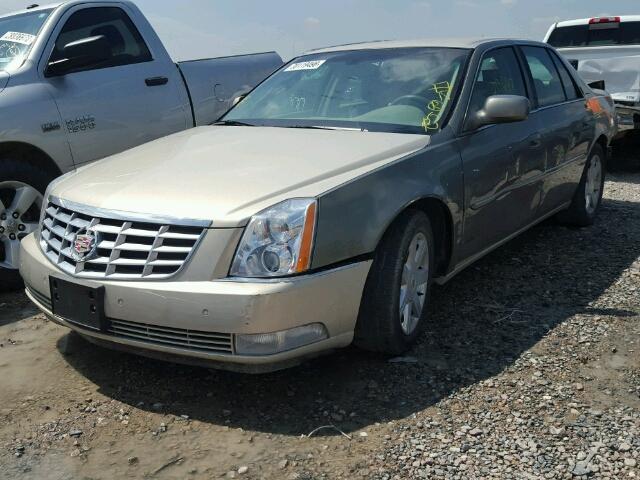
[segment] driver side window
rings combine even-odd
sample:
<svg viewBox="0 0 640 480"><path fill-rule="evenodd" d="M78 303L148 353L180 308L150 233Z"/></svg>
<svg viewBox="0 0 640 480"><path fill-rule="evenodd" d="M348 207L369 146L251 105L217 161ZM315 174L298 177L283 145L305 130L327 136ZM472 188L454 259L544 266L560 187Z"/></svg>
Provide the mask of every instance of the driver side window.
<svg viewBox="0 0 640 480"><path fill-rule="evenodd" d="M110 47L109 58L106 62L81 70L91 70L152 61L151 53L139 32L128 16L122 9L115 7L95 7L80 10L70 16L57 38L54 49L51 55L50 62L56 62L64 59L64 47L69 43L95 36L104 36Z"/></svg>
<svg viewBox="0 0 640 480"><path fill-rule="evenodd" d="M524 81L518 61L514 51L511 47L506 47L492 50L486 54L483 59L475 82L470 104L469 113L472 114L480 110L484 107L487 98L493 95L517 95L526 97L527 95Z"/></svg>

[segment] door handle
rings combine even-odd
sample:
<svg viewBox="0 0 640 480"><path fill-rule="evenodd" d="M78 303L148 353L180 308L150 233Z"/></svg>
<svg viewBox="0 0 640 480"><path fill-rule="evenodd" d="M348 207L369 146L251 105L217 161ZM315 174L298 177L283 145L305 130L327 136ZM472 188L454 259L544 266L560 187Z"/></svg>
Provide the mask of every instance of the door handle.
<svg viewBox="0 0 640 480"><path fill-rule="evenodd" d="M157 86L161 86L165 85L169 82L169 78L160 76L158 77L147 78L145 81L146 85L150 87Z"/></svg>

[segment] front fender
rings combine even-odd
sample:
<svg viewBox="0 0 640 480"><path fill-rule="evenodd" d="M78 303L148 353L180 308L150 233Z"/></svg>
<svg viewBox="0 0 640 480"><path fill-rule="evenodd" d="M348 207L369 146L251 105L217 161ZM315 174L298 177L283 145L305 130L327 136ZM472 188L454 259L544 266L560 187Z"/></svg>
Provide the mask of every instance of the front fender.
<svg viewBox="0 0 640 480"><path fill-rule="evenodd" d="M453 141L431 146L351 181L319 197L318 219L312 268L321 268L374 252L383 235L400 213L417 201L426 198L439 199L449 210L453 223L454 248L461 235L463 211L463 183L460 155Z"/></svg>
<svg viewBox="0 0 640 480"><path fill-rule="evenodd" d="M41 83L23 83L13 84L17 77L11 76L11 80L0 94L0 144L21 144L31 146L43 152L55 162L59 170L63 173L73 168L73 162L66 134L56 106L52 98Z"/></svg>

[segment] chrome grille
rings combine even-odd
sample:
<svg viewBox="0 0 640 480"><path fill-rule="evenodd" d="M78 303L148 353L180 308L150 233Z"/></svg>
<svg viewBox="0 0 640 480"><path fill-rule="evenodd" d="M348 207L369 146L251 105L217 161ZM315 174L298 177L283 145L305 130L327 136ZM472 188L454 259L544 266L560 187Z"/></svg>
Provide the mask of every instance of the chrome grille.
<svg viewBox="0 0 640 480"><path fill-rule="evenodd" d="M44 252L51 261L64 271L77 277L99 279L157 279L166 278L178 272L189 258L203 234L205 229L201 226L185 226L109 218L105 216L93 216L84 211L74 210L62 206L49 199L42 216L40 244ZM71 253L76 234L88 229L95 234L97 250L93 256L84 261L76 261Z"/></svg>
<svg viewBox="0 0 640 480"><path fill-rule="evenodd" d="M212 353L233 354L232 334L215 333L189 330L151 325L119 320L111 319L108 332L115 337L170 347Z"/></svg>

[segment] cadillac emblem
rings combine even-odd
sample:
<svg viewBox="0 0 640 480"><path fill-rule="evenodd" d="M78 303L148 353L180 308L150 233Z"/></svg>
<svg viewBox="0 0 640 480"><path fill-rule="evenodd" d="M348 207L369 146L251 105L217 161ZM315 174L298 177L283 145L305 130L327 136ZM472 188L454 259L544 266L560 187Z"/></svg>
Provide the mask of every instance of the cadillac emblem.
<svg viewBox="0 0 640 480"><path fill-rule="evenodd" d="M77 232L71 246L71 255L76 262L84 262L90 260L95 255L97 248L97 237L96 233L90 230L84 229Z"/></svg>

